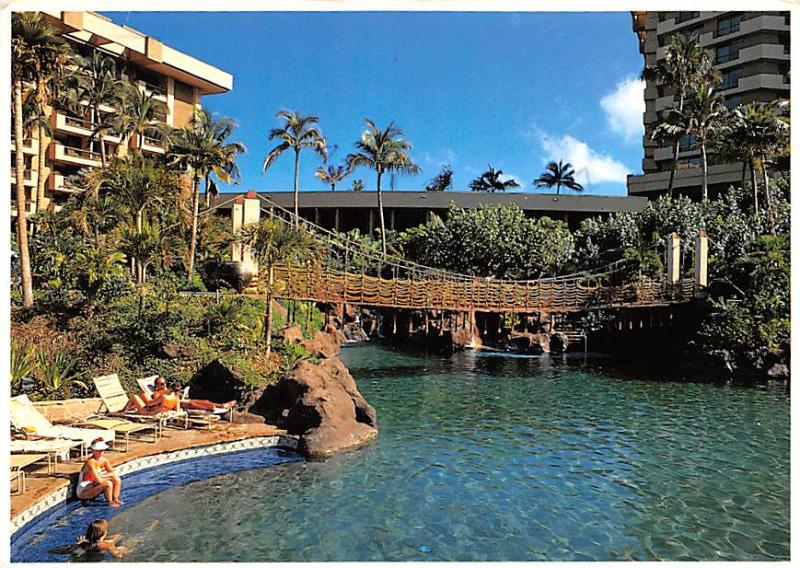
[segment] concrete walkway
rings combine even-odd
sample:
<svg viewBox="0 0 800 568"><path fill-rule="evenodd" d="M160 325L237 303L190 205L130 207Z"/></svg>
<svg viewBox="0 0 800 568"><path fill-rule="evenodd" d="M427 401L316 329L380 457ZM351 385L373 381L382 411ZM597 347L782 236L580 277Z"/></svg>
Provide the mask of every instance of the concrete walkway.
<svg viewBox="0 0 800 568"><path fill-rule="evenodd" d="M128 452L108 451L106 455L114 467L134 459L163 453L226 442L230 442L252 438L279 435L287 435L285 431L266 424L243 424L220 422L208 430L191 429L187 430L165 429L163 437L156 443L136 440L132 435ZM47 464L37 469L31 467L26 470L26 492L22 495L12 495L10 515L12 519L38 502L46 498L57 490L74 482L82 465L79 457L73 457L70 461L58 463L57 474L47 475Z"/></svg>

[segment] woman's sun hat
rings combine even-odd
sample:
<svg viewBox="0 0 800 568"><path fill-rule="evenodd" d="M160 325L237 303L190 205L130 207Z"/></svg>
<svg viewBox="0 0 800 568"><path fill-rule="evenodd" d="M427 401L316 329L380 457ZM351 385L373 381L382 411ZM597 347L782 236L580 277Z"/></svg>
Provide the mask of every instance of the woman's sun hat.
<svg viewBox="0 0 800 568"><path fill-rule="evenodd" d="M109 446L101 439L99 439L94 441L93 442L90 446L90 450L95 451L100 451L109 450Z"/></svg>

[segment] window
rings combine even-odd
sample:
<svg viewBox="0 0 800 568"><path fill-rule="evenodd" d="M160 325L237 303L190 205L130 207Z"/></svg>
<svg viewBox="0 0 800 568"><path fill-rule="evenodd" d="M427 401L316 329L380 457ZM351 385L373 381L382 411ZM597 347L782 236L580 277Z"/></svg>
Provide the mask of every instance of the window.
<svg viewBox="0 0 800 568"><path fill-rule="evenodd" d="M736 68L723 73L721 83L719 87L719 91L735 88L738 86L739 81L742 77L742 68Z"/></svg>
<svg viewBox="0 0 800 568"><path fill-rule="evenodd" d="M704 27L702 23L697 25L678 32L688 39L692 36L700 36L704 31Z"/></svg>
<svg viewBox="0 0 800 568"><path fill-rule="evenodd" d="M675 19L675 23L678 24L699 17L699 12L695 11L696 12L679 12Z"/></svg>
<svg viewBox="0 0 800 568"><path fill-rule="evenodd" d="M698 156L695 157L679 159L677 164L679 169L685 169L689 168L698 167L702 164L702 157Z"/></svg>
<svg viewBox="0 0 800 568"><path fill-rule="evenodd" d="M679 141L679 152L685 152L690 151L696 149L697 142L696 138L692 135L686 135L681 137Z"/></svg>
<svg viewBox="0 0 800 568"><path fill-rule="evenodd" d="M725 98L724 105L729 109L733 109L742 104L741 96L736 95Z"/></svg>
<svg viewBox="0 0 800 568"><path fill-rule="evenodd" d="M718 19L717 27L714 36L719 37L733 33L738 32L742 17L740 14L739 14Z"/></svg>
<svg viewBox="0 0 800 568"><path fill-rule="evenodd" d="M719 64L729 62L738 59L739 55L739 51L742 47L743 43L741 40L735 41L719 47L716 50L716 63Z"/></svg>

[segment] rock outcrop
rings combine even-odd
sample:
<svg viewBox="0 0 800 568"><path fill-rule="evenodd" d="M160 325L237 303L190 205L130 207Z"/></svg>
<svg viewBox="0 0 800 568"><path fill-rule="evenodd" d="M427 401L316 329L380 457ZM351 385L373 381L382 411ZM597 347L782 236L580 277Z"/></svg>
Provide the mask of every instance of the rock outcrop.
<svg viewBox="0 0 800 568"><path fill-rule="evenodd" d="M452 336L451 336L453 348L457 350L477 348L482 346L482 341L479 334L463 328L459 328L452 332Z"/></svg>
<svg viewBox="0 0 800 568"><path fill-rule="evenodd" d="M264 416L267 421L300 436L299 450L310 458L323 458L338 452L359 447L372 441L378 435L376 411L360 394L350 373L337 357L324 357L334 340L329 335L319 332L314 339L307 342L319 355L323 355L323 360L316 364L308 360L302 362L287 376L265 389L260 399L251 407L250 412ZM325 335L330 338L326 341L318 335Z"/></svg>
<svg viewBox="0 0 800 568"><path fill-rule="evenodd" d="M240 405L247 405L254 389L245 382L240 373L219 359L215 359L204 367L199 370L189 384L190 388L190 397L194 399L205 399L214 402L223 403L234 399Z"/></svg>
<svg viewBox="0 0 800 568"><path fill-rule="evenodd" d="M512 351L520 353L535 355L539 355L550 352L550 336L546 333L516 332L512 332L507 341L507 348Z"/></svg>

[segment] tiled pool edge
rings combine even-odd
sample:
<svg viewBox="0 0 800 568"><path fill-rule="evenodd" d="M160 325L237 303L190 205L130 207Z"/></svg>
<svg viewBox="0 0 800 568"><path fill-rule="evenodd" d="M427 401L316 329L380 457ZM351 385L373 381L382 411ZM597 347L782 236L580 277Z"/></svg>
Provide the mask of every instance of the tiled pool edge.
<svg viewBox="0 0 800 568"><path fill-rule="evenodd" d="M197 458L234 452L267 448L281 448L297 450L297 439L287 436L275 435L250 438L228 442L200 446L136 458L124 463L114 466L117 473L122 477L129 474L166 464ZM10 527L10 535L12 539L17 532L31 522L54 507L68 500L74 492L74 484L70 483L66 486L60 488L11 519Z"/></svg>

